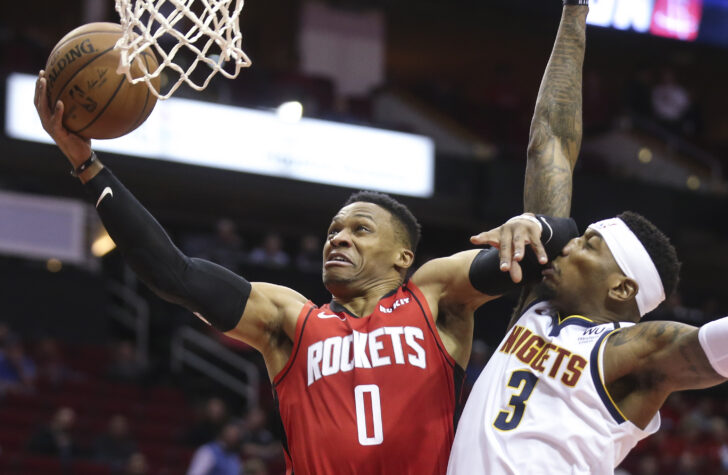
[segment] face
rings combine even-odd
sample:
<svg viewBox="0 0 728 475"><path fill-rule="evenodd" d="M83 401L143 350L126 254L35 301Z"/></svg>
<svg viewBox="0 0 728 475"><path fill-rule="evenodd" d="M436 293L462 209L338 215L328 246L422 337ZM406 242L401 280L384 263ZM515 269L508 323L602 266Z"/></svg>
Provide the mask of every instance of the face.
<svg viewBox="0 0 728 475"><path fill-rule="evenodd" d="M552 262L552 267L544 271L543 285L547 290L548 297L562 310L584 308L583 301L590 301L598 304L606 299L615 277L624 277L608 247L598 232L588 229L583 236L571 240L564 248L561 255Z"/></svg>
<svg viewBox="0 0 728 475"><path fill-rule="evenodd" d="M402 256L405 246L397 236L393 217L387 210L373 203L357 202L342 208L334 217L329 227L323 251L323 280L328 290L335 296L366 288L367 284L375 283L390 275L395 277L398 273L397 266L402 264Z"/></svg>

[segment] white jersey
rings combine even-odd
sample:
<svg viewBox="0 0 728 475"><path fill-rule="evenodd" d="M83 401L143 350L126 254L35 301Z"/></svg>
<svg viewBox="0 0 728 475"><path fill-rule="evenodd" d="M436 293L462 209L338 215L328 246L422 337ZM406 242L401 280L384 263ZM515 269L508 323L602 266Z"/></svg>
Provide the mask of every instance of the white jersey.
<svg viewBox="0 0 728 475"><path fill-rule="evenodd" d="M603 382L602 356L606 337L618 328L633 325L626 322L598 324L580 316L572 316L558 321L548 303L539 302L527 309L503 340L474 385L459 422L449 461L447 474L591 474L611 474L637 442L658 430L661 421L658 413L643 431L626 419L611 399Z"/></svg>

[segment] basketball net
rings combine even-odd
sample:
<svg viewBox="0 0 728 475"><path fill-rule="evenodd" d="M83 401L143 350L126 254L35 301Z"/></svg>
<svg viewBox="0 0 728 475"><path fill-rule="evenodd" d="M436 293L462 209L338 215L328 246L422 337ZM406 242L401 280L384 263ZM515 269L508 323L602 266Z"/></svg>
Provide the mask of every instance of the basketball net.
<svg viewBox="0 0 728 475"><path fill-rule="evenodd" d="M123 35L115 47L120 53L120 64L117 72L125 75L132 84L144 82L159 99L167 99L184 83L198 91L205 89L215 75L219 73L230 79L236 78L241 69L252 64L241 48L242 38L239 27L239 19L245 0L116 0L116 9L120 16ZM155 52L160 65L153 71L145 69L145 61L134 60L147 52L151 46ZM160 83L172 86L164 95L153 86L151 79L159 76L167 69ZM144 72L143 76L132 77L131 68L132 63ZM189 7L195 2L195 10L202 13L195 13Z"/></svg>

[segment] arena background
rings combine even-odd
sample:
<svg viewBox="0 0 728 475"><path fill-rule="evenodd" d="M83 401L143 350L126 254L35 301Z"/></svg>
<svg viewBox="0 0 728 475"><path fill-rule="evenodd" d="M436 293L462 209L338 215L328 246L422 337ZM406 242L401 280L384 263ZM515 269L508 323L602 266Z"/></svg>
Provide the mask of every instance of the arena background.
<svg viewBox="0 0 728 475"><path fill-rule="evenodd" d="M176 96L269 111L286 101L301 101L304 116L431 136L435 144L434 195L424 198L400 196L424 225L418 262L468 248L468 237L520 212L528 128L538 88L559 21L560 2L537 0L479 1L351 1L249 0L244 9L244 46L255 65L232 82L218 76L204 93L181 89ZM210 439L227 420L241 421L247 473L282 473L279 431L271 414L273 403L261 359L256 352L211 333L192 316L159 300L139 285L114 252L73 265L48 255L32 258L6 244L0 258L0 363L8 368L23 368L20 380L4 368L0 402L0 473L184 473L195 449ZM648 216L672 238L683 264L679 294L661 306L652 318L670 318L697 325L728 313L725 279L728 257L726 201L728 156L728 1L706 0L696 42L590 25L584 73L584 143L575 174L572 211L581 229L590 222L630 209ZM217 260L249 278L290 285L321 305L330 299L320 281L318 250L330 218L353 189L105 153L103 159L189 253ZM665 406L661 432L636 448L622 466L629 473L728 473L728 435L724 387L709 391L673 396ZM92 21L118 21L111 1L44 1L4 3L0 23L0 109L6 111L6 78L13 73L38 74L55 42L75 26ZM82 188L68 173L69 166L54 146L16 139L0 134L0 237L30 241L53 238L54 226L40 226L31 236L12 234L19 227L10 196L82 199ZM468 374L475 377L503 333L515 296L510 296L481 308L476 317L477 346ZM338 51L317 52L305 35L312 32L343 40ZM236 134L198 137L199 142L227 142L244 151L248 129ZM677 114L665 113L658 89L686 98ZM52 431L68 435L73 442L63 450L40 443ZM129 432L117 428L115 437L105 433L114 415L122 415ZM97 226L89 217L87 242L97 238ZM220 371L242 384L224 384ZM190 125L215 119L189 116ZM206 349L208 340L230 352Z"/></svg>

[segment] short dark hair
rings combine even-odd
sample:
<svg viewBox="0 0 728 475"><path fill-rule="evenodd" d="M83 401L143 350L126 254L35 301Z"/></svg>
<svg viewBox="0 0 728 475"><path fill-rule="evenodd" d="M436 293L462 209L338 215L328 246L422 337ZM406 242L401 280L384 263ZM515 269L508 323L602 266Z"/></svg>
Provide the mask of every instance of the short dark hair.
<svg viewBox="0 0 728 475"><path fill-rule="evenodd" d="M375 204L390 212L393 217L402 227L405 233L404 240L413 252L416 251L421 235L421 227L417 220L408 207L398 201L390 196L384 193L369 191L360 191L352 194L342 206L347 206L353 203L360 202L366 202Z"/></svg>
<svg viewBox="0 0 728 475"><path fill-rule="evenodd" d="M678 260L676 250L665 234L660 231L656 226L643 216L637 213L630 211L626 211L617 216L630 228L644 246L658 271L665 293L667 299L676 288L678 283L681 264Z"/></svg>

